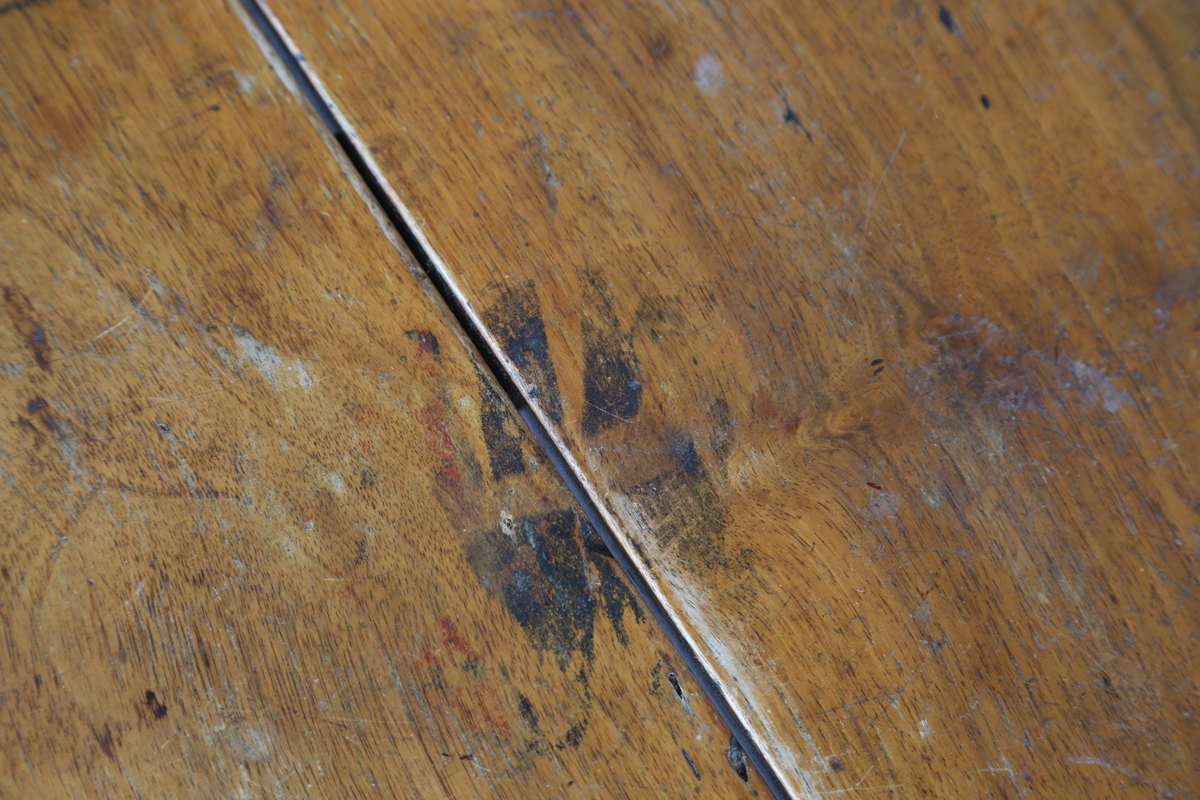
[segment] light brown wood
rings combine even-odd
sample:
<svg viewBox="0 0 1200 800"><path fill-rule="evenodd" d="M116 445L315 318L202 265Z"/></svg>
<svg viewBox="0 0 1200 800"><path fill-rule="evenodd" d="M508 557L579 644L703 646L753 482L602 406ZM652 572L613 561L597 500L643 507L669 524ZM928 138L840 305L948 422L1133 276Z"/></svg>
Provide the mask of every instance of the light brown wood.
<svg viewBox="0 0 1200 800"><path fill-rule="evenodd" d="M1190 796L1200 791L1197 685L1200 632L1197 401L1200 169L1195 113L1200 23L1193 3L762 2L570 3L345 0L321 5L271 0L269 5L534 403L795 796Z"/></svg>
<svg viewBox="0 0 1200 800"><path fill-rule="evenodd" d="M401 797L405 798L738 797L764 793L758 775L743 783L728 761L729 734L609 558L582 548L575 504L402 257L376 228L368 208L254 41L239 8L226 3L56 2L0 5L0 406L0 797Z"/></svg>

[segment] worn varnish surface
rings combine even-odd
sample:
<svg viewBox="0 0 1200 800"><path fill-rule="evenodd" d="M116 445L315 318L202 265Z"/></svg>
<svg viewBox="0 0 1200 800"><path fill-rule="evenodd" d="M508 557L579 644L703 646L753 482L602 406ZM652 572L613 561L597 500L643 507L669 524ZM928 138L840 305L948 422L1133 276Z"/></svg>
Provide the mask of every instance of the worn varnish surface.
<svg viewBox="0 0 1200 800"><path fill-rule="evenodd" d="M1196 125L1199 23L1189 3L717 2L563 3L347 0L320 6L277 0L269 3L532 398L796 796L1185 796L1200 791L1198 694L1197 288L1200 283L1200 167Z"/></svg>
<svg viewBox="0 0 1200 800"><path fill-rule="evenodd" d="M398 253L389 246L310 121L270 68L235 9L227 4L11 2L0 8L0 208L0 408L0 797L512 797L739 797L763 792L758 776L745 785L727 761L729 735L608 557L583 549L575 504Z"/></svg>

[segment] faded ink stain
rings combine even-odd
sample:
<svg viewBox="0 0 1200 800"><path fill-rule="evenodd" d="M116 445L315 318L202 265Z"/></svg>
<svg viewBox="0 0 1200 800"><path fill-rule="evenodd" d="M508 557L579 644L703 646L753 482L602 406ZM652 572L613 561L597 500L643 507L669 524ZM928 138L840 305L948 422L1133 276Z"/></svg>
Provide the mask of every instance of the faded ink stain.
<svg viewBox="0 0 1200 800"><path fill-rule="evenodd" d="M484 314L485 324L496 336L503 351L519 370L525 383L531 387L531 398L556 422L562 422L562 411L555 370L549 354L548 342L537 296L532 284L504 289L498 300Z"/></svg>
<svg viewBox="0 0 1200 800"><path fill-rule="evenodd" d="M644 42L646 48L652 59L657 62L667 58L672 52L672 46L668 38L664 35L660 33L653 36Z"/></svg>
<svg viewBox="0 0 1200 800"><path fill-rule="evenodd" d="M589 592L587 568L578 534L576 516L568 510L516 517L511 524L516 535L510 536L496 527L477 532L465 543L469 563L487 586L499 594L508 610L518 621L539 649L554 652L564 670L572 653L578 649L590 660L592 654L596 601Z"/></svg>
<svg viewBox="0 0 1200 800"><path fill-rule="evenodd" d="M482 431L489 456L493 479L497 482L506 477L523 473L525 469L522 447L522 440L514 418L500 396L493 387L490 379L477 370L480 399L480 418Z"/></svg>
<svg viewBox="0 0 1200 800"><path fill-rule="evenodd" d="M522 718L533 732L537 732L539 723L538 717L529 698L523 694L519 694L518 709Z"/></svg>
<svg viewBox="0 0 1200 800"><path fill-rule="evenodd" d="M591 526L569 511L555 511L514 518L508 527L512 536L497 527L478 530L464 537L468 560L486 587L497 593L539 649L554 652L563 670L575 649L591 660L597 603L611 622L622 645L629 642L623 619L625 608L631 608L638 623L644 618L642 609L609 558L588 551L584 543ZM590 589L589 569L594 569L598 580L598 599Z"/></svg>
<svg viewBox="0 0 1200 800"><path fill-rule="evenodd" d="M935 360L932 366L955 390L955 398L972 397L986 404L1011 413L1027 410L1043 411L1044 403L1041 389L1034 376L1036 355L1017 338L985 318L979 317L965 317L955 314L934 319L926 328L925 337L935 352ZM916 374L912 370L908 376L910 397L925 394L924 381L915 379Z"/></svg>
<svg viewBox="0 0 1200 800"><path fill-rule="evenodd" d="M635 596L608 558L594 557L589 560L599 577L601 597L606 614L613 626L620 643L624 646L630 645L630 639L623 624L624 610L627 606L632 610L638 623L643 622L643 612Z"/></svg>
<svg viewBox="0 0 1200 800"><path fill-rule="evenodd" d="M599 331L591 324L585 321L582 328L585 351L584 366L584 406L582 414L582 428L585 435L591 437L618 424L634 421L640 410L642 393L641 375L638 362L624 338L618 334L606 334Z"/></svg>
<svg viewBox="0 0 1200 800"><path fill-rule="evenodd" d="M727 516L724 504L705 468L692 439L685 434L676 432L666 436L666 460L670 468L651 479L631 485L628 491L629 496L652 522L659 547L667 551L675 551L680 566L695 572L702 573L731 564L725 553L725 535Z"/></svg>
<svg viewBox="0 0 1200 800"><path fill-rule="evenodd" d="M32 306L25 295L12 287L6 286L3 290L4 301L8 307L14 328L31 352L38 367L48 372L52 371L50 357L50 347L45 329L34 317Z"/></svg>
<svg viewBox="0 0 1200 800"><path fill-rule="evenodd" d="M1169 311L1181 296L1194 302L1200 292L1200 266L1193 266L1176 272L1163 275L1159 278L1153 296L1161 308Z"/></svg>

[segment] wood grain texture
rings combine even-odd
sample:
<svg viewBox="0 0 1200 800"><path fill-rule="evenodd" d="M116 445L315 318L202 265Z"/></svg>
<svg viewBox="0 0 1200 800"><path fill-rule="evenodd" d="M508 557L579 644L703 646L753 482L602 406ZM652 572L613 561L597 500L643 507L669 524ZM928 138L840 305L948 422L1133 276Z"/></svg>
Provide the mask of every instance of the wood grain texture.
<svg viewBox="0 0 1200 800"><path fill-rule="evenodd" d="M1195 112L1200 22L1193 3L1041 2L990 4L883 1L531 3L521 0L349 0L317 5L271 0L270 6L357 136L581 473L608 517L796 796L1190 796L1200 791L1197 683L1200 635L1197 403L1200 165Z"/></svg>
<svg viewBox="0 0 1200 800"><path fill-rule="evenodd" d="M757 775L744 783L728 762L729 735L610 559L582 545L577 507L402 256L381 235L368 208L230 4L10 2L0 8L0 285L0 477L0 797L400 797L404 798L737 797L764 793Z"/></svg>

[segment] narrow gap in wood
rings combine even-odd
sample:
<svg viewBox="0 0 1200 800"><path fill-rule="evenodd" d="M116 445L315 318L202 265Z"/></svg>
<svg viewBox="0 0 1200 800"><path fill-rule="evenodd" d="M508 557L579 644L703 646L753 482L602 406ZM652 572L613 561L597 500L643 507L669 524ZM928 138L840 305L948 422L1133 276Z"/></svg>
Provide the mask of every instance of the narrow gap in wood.
<svg viewBox="0 0 1200 800"><path fill-rule="evenodd" d="M447 306L483 360L488 371L524 420L547 458L576 499L607 552L617 563L687 665L697 683L713 703L732 734L728 753L731 767L746 781L746 761L758 771L775 798L787 800L789 796L782 782L732 707L718 683L706 670L685 636L677 629L666 610L615 536L579 478L569 466L558 446L518 389L516 382L435 264L431 255L384 188L380 178L371 168L357 144L340 124L331 101L322 96L309 72L302 65L303 57L285 43L278 21L266 12L258 0L241 0L245 8L342 149L399 236ZM675 693L681 697L684 691L673 672L669 677Z"/></svg>

